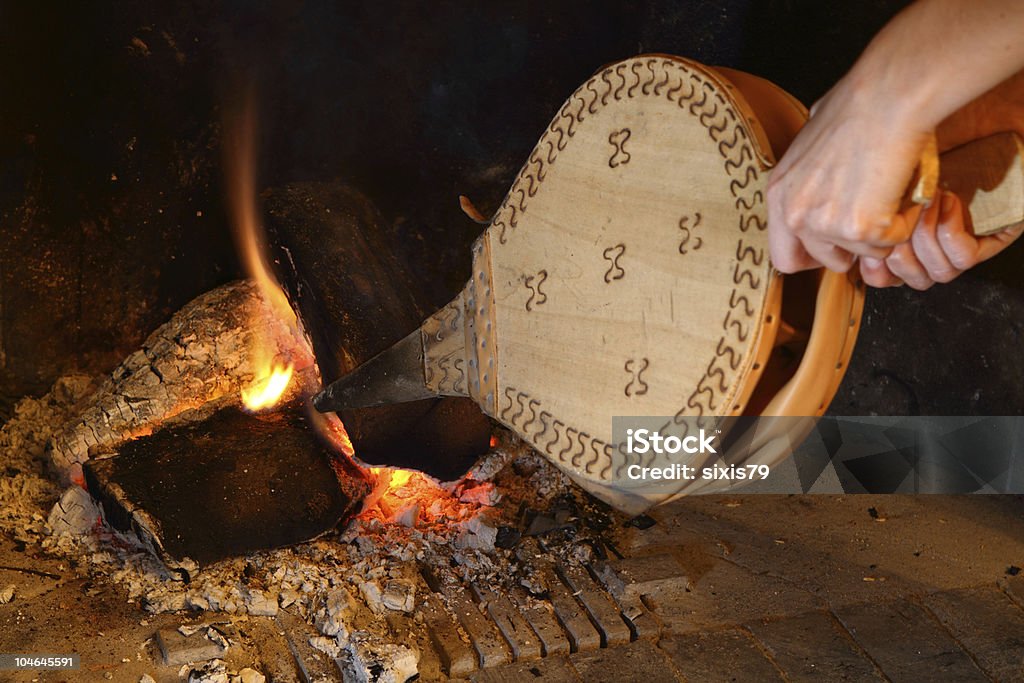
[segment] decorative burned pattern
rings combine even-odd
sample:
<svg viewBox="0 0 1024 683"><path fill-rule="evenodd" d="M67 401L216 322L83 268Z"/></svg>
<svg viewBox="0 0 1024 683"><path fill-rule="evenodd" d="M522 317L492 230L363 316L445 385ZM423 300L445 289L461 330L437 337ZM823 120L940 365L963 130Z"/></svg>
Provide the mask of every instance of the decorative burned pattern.
<svg viewBox="0 0 1024 683"><path fill-rule="evenodd" d="M631 397L635 395L645 395L648 391L648 384L644 381L642 376L649 366L651 362L646 357L638 360L634 359L628 359L624 365L624 370L631 376L629 381L625 387L624 392L627 397Z"/></svg>
<svg viewBox="0 0 1024 683"><path fill-rule="evenodd" d="M691 251L695 251L700 249L703 243L702 238L695 235L696 230L700 225L702 219L702 215L699 211L693 214L684 216L679 220L679 227L683 234L678 249L680 254L685 255Z"/></svg>
<svg viewBox="0 0 1024 683"><path fill-rule="evenodd" d="M468 393L466 381L465 365L463 307L462 297L459 297L425 321L421 327L423 338L425 383L428 388L440 394L463 394Z"/></svg>
<svg viewBox="0 0 1024 683"><path fill-rule="evenodd" d="M626 245L621 243L603 250L603 258L609 262L608 270L604 273L604 279L605 283L610 283L613 281L622 279L625 275L625 271L620 264L619 260L624 254L626 250Z"/></svg>
<svg viewBox="0 0 1024 683"><path fill-rule="evenodd" d="M659 57L647 57L622 62L604 69L581 86L565 103L535 147L491 223L497 234L496 250L505 244L527 209L528 199L535 196L549 169L576 132L579 125L611 101L642 97L665 98L696 117L716 146L730 180L729 189L738 213L740 232L765 231L765 222L755 210L763 207L764 197L756 182L761 174L752 141L733 105L710 74L684 60ZM744 354L736 347L749 339L756 326L756 308L751 304L763 295L763 280L753 269L764 263L764 249L746 245L739 239L729 308L722 320L716 353L709 361L703 375L674 418L680 425L687 414L700 417L729 411L731 398L726 375L741 367ZM629 461L620 453L614 457L612 446L555 419L541 407L540 401L510 386L503 391L500 419L520 431L532 444L555 461L578 469L581 463L586 473L608 482L614 472L620 477ZM696 214L692 223L679 222L684 234L679 246L680 254L700 248L702 241L692 233L700 221ZM613 264L605 276L606 283L625 274L609 253L605 255ZM609 141L616 148L609 165L623 152L626 136Z"/></svg>
<svg viewBox="0 0 1024 683"><path fill-rule="evenodd" d="M626 142L630 139L631 131L628 127L623 129L610 133L608 140L614 150L608 162L610 168L615 168L628 163L631 159L631 155L625 148Z"/></svg>
<svg viewBox="0 0 1024 683"><path fill-rule="evenodd" d="M540 409L540 401L510 385L504 389L504 407L498 417L501 421L513 426L538 449L546 453L555 461L571 467L594 478L606 481L612 477L612 446L555 418L547 411Z"/></svg>
<svg viewBox="0 0 1024 683"><path fill-rule="evenodd" d="M525 305L527 312L532 311L534 307L539 306L547 302L547 294L541 289L548 276L547 270L541 270L535 275L526 277L524 281L524 285L530 292L529 297Z"/></svg>

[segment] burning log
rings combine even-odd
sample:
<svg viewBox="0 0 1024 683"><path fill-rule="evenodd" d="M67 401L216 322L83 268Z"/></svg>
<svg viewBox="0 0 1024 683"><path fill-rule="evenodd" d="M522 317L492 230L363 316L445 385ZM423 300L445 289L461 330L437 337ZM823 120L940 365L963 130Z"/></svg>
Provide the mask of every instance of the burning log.
<svg viewBox="0 0 1024 683"><path fill-rule="evenodd" d="M334 416L307 421L300 403L319 387L318 368L324 381L332 381L413 330L430 309L400 256L390 248L378 213L365 197L342 184L294 185L267 195L272 221L266 253L252 206L240 203L241 248L256 282L227 285L194 300L150 336L141 349L127 358L91 397L78 415L48 442L49 459L64 478L85 486L102 505L106 519L115 529L134 532L165 565L187 577L202 564L254 550L276 548L315 538L352 517L370 492L373 476L352 462L353 449L363 461L423 469L446 480L459 477L490 446L491 424L469 399L441 399L356 411L342 415L344 429ZM272 262L285 292L278 288L267 268ZM403 516L413 525L420 510L412 507ZM278 405L274 413L245 413Z"/></svg>
<svg viewBox="0 0 1024 683"><path fill-rule="evenodd" d="M245 552L283 547L317 537L357 513L370 488L369 477L333 444L325 442L310 422L303 407L294 404L278 411L253 415L237 407L223 408L203 421L178 421L150 435L132 440L89 461L83 469L90 493L102 503L106 520L117 530L135 532L169 568L191 574L201 565Z"/></svg>
<svg viewBox="0 0 1024 683"><path fill-rule="evenodd" d="M327 183L318 182L293 184L264 193L267 214L267 240L276 274L298 316L314 352L324 386L415 330L433 309L422 295L427 283L418 281L385 230L383 220L369 199L354 189L339 182ZM492 425L470 399L444 398L350 411L340 415L358 456L367 463L419 469L446 481L459 477L488 448ZM403 235L400 239L416 239L411 235Z"/></svg>
<svg viewBox="0 0 1024 683"><path fill-rule="evenodd" d="M147 339L142 349L127 358L48 444L49 459L65 477L85 486L102 505L107 521L118 530L134 532L168 567L187 576L203 565L230 555L293 544L315 537L352 517L369 492L372 476L351 462L352 443L336 421L313 425L298 404L320 385L313 356L282 296L264 283L240 282L219 288L191 302ZM339 376L415 327L426 308L396 257L390 255L379 218L362 195L342 186L287 189L274 203L279 230L273 233L282 273L301 326L322 354L318 362L327 379ZM396 465L413 465L450 480L460 476L489 445L490 423L466 400L434 400L344 414L345 425L361 459ZM241 411L242 404L253 410L281 402L280 412L251 415ZM333 217L321 224L295 207ZM304 193L313 191L326 200L322 204Z"/></svg>
<svg viewBox="0 0 1024 683"><path fill-rule="evenodd" d="M293 383L293 391L314 381L311 355L308 349L272 311L252 282L240 281L223 286L194 299L148 337L141 348L123 361L85 403L85 407L52 438L47 448L52 464L65 480L81 481L81 465L88 460L91 448L108 449L131 438L151 433L169 419L224 397L237 406L242 391L258 379L262 371L256 350L268 345L274 357L286 359L299 371L300 380Z"/></svg>

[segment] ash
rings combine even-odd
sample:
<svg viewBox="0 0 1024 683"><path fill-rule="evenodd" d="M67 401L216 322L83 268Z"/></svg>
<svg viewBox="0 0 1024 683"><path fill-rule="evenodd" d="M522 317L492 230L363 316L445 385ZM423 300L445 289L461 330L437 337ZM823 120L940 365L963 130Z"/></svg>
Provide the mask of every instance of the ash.
<svg viewBox="0 0 1024 683"><path fill-rule="evenodd" d="M7 475L0 480L0 531L38 551L64 559L76 575L120 584L130 599L149 612L205 612L238 615L273 616L282 611L299 616L320 633L308 643L346 663L348 680L403 681L416 674L422 643L395 635L395 619L406 619L407 628L424 630L421 607L430 593L443 602L473 584L495 590L523 588L532 600L544 594L544 583L522 559L527 547L569 567L585 564L604 552L610 533L625 520L574 485L568 477L510 433L498 428L495 447L459 482L440 483L420 473L370 467L377 484L363 511L348 527L302 545L235 558L204 567L186 583L170 573L133 538L109 530L88 495L79 487L64 488L50 471L45 452L48 441L74 416L99 383L93 378L74 376L59 379L45 397L21 399L12 418L0 430L0 464Z"/></svg>

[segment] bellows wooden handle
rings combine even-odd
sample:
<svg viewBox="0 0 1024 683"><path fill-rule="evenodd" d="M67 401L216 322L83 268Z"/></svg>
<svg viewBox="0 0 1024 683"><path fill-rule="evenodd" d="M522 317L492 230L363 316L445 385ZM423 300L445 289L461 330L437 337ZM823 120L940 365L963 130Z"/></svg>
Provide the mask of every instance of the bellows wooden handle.
<svg viewBox="0 0 1024 683"><path fill-rule="evenodd" d="M968 209L972 220L974 234L979 236L992 234L1024 222L1024 142L1016 133L1006 132L973 141L938 155L933 138L923 153L919 169L919 178L912 195L913 201L924 204L931 201L938 187L956 193Z"/></svg>

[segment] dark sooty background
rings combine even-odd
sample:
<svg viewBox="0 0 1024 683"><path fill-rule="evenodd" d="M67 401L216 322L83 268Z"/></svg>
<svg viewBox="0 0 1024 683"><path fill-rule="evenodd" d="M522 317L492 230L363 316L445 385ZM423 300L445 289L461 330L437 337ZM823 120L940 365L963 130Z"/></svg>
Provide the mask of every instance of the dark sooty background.
<svg viewBox="0 0 1024 683"><path fill-rule="evenodd" d="M45 390L62 371L107 371L191 297L241 275L227 226L220 173L220 108L241 71L258 74L263 104L261 188L301 180L345 178L371 196L383 213L395 246L412 257L435 305L444 304L468 275L468 244L480 230L458 211L457 194L468 194L487 215L496 207L554 112L578 84L603 64L642 52L674 53L763 75L810 104L847 69L876 30L905 3L896 1L830 2L784 0L476 3L322 2L267 3L258 8L240 0L220 3L21 3L0 3L0 216L0 420L7 414L12 397ZM1003 257L948 286L923 294L900 290L871 293L856 356L832 411L838 413L1021 414L1020 322L1024 317L1019 247Z"/></svg>

